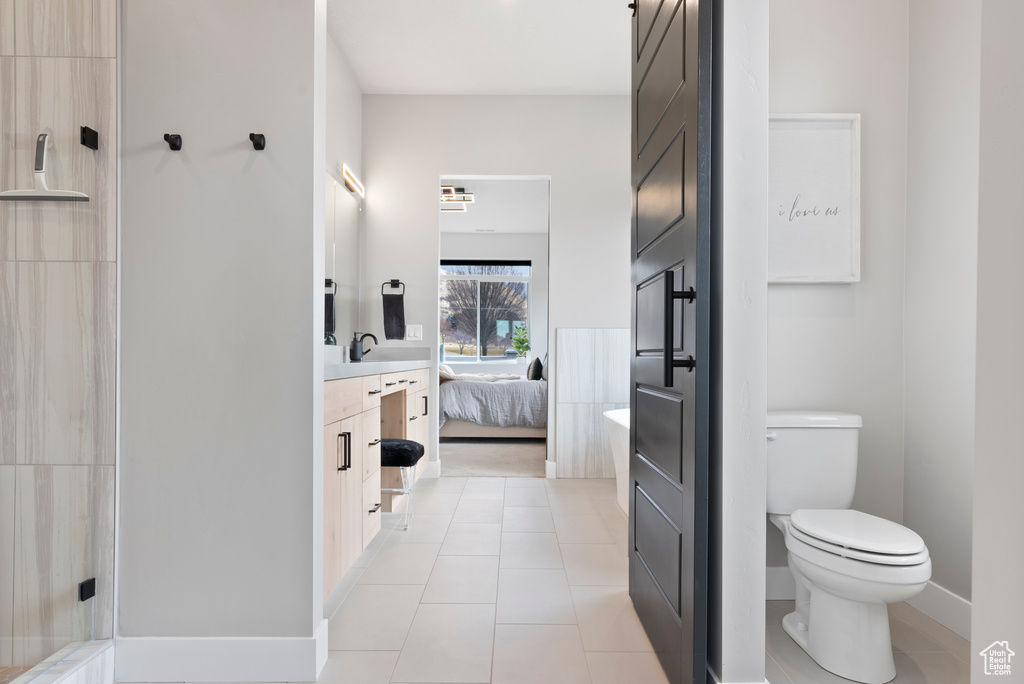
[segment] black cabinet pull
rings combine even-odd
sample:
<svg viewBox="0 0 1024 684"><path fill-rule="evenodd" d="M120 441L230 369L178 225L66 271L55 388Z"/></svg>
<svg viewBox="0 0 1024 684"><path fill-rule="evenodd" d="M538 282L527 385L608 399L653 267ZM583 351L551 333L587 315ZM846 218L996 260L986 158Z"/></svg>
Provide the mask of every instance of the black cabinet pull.
<svg viewBox="0 0 1024 684"><path fill-rule="evenodd" d="M398 383L395 382L387 382L386 381L385 386L388 387L392 386Z"/></svg>
<svg viewBox="0 0 1024 684"><path fill-rule="evenodd" d="M377 503L373 508L368 510L368 514L373 514L378 512L381 507L381 503Z"/></svg>
<svg viewBox="0 0 1024 684"><path fill-rule="evenodd" d="M423 398L424 402L424 406L422 416L427 416L428 414L428 398L429 397L425 396Z"/></svg>
<svg viewBox="0 0 1024 684"><path fill-rule="evenodd" d="M409 381L410 386L412 384L416 384L420 381L414 380Z"/></svg>
<svg viewBox="0 0 1024 684"><path fill-rule="evenodd" d="M674 285L674 273L670 270L664 273L664 285L665 289L664 304L664 334L663 338L664 350L664 387L674 387L674 368L687 368L691 373L697 364L691 354L686 360L675 360L674 355L674 304L677 299L692 304L696 298L696 292L692 287L683 291L676 291Z"/></svg>
<svg viewBox="0 0 1024 684"><path fill-rule="evenodd" d="M419 416L415 415L409 418L410 421L418 419Z"/></svg>
<svg viewBox="0 0 1024 684"><path fill-rule="evenodd" d="M375 446L381 443L381 438L380 440L379 438L374 441L369 443L368 444L369 447Z"/></svg>
<svg viewBox="0 0 1024 684"><path fill-rule="evenodd" d="M339 457L342 453L344 457L342 462L337 471L344 471L351 468L351 447L352 437L351 432L343 432L338 435L338 439L342 442L338 449Z"/></svg>
<svg viewBox="0 0 1024 684"><path fill-rule="evenodd" d="M403 379L398 381L400 383L407 383L408 381L407 379Z"/></svg>
<svg viewBox="0 0 1024 684"><path fill-rule="evenodd" d="M369 395L374 395L381 394L382 392L382 390L373 390L368 392Z"/></svg>
<svg viewBox="0 0 1024 684"><path fill-rule="evenodd" d="M339 472L344 470L342 459L342 455L344 452L343 440L344 440L343 433L339 433L337 436L336 451L336 467Z"/></svg>

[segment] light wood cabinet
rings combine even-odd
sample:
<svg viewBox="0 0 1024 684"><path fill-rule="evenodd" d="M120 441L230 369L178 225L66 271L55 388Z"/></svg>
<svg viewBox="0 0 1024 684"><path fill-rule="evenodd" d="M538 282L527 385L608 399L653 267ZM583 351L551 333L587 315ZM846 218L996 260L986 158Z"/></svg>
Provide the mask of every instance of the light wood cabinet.
<svg viewBox="0 0 1024 684"><path fill-rule="evenodd" d="M362 552L381 529L381 511L391 510L391 497L381 495L381 486L401 487L398 469L381 469L381 437L410 439L424 444L426 462L430 432L430 414L427 397L429 373L427 369L416 370L327 381L324 388L325 416L324 443L324 598L328 597ZM422 472L422 464L417 470L417 475Z"/></svg>

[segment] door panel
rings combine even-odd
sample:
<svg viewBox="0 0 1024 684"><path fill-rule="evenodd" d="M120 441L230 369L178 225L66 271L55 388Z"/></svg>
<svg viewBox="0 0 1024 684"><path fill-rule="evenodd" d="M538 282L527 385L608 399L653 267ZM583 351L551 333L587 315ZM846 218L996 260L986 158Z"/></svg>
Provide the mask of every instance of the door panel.
<svg viewBox="0 0 1024 684"><path fill-rule="evenodd" d="M637 195L637 242L640 253L674 223L684 217L683 192L683 181L685 142L685 134L681 133L638 188Z"/></svg>
<svg viewBox="0 0 1024 684"><path fill-rule="evenodd" d="M639 1L634 27L632 175L633 191L633 313L632 410L630 476L630 595L670 682L704 682L706 678L707 601L708 411L709 402L711 274L710 216L711 178L711 0Z"/></svg>

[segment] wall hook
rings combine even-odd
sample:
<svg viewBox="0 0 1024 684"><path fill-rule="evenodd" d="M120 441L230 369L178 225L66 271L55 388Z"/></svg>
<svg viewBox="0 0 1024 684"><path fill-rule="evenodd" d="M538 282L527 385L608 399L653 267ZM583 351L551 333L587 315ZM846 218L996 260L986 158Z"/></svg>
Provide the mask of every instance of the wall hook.
<svg viewBox="0 0 1024 684"><path fill-rule="evenodd" d="M265 149L266 145L266 140L264 135L260 133L250 133L249 138L252 142L254 150L261 151Z"/></svg>
<svg viewBox="0 0 1024 684"><path fill-rule="evenodd" d="M169 145L170 150L174 151L178 151L182 149L182 139L181 135L177 134L165 134L163 138Z"/></svg>
<svg viewBox="0 0 1024 684"><path fill-rule="evenodd" d="M93 150L98 150L99 143L98 132L87 126L80 126L80 143L84 146Z"/></svg>

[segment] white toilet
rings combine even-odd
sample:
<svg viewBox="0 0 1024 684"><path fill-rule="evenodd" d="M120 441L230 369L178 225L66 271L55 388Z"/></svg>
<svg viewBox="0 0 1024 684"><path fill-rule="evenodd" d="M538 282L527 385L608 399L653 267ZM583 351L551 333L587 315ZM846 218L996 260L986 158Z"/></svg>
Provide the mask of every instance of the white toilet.
<svg viewBox="0 0 1024 684"><path fill-rule="evenodd" d="M861 417L853 414L812 411L779 411L768 413L767 510L773 523L783 532L788 552L789 566L796 580L796 611L783 618L783 629L824 669L853 681L875 684L891 681L895 674L886 604L912 598L924 589L932 571L928 551L919 535L902 525L850 509L854 496Z"/></svg>

